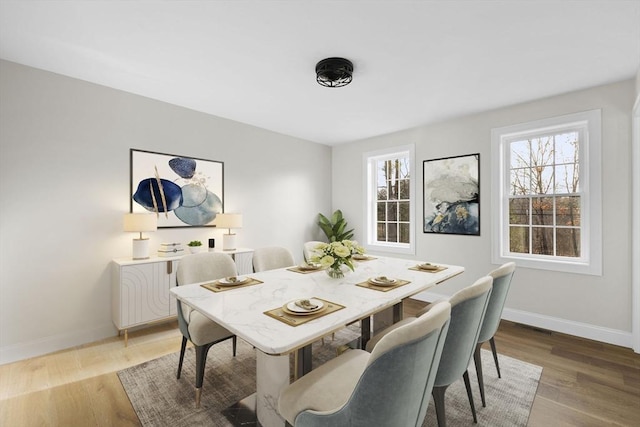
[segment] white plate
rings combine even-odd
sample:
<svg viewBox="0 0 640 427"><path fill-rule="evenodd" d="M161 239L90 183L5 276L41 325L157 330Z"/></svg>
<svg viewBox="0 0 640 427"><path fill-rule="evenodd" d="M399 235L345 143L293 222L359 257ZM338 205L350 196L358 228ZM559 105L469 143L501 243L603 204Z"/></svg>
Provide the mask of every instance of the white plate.
<svg viewBox="0 0 640 427"><path fill-rule="evenodd" d="M379 277L370 278L369 281L373 284L379 286L392 286L396 284L396 279L388 278L386 278L382 276L377 276Z"/></svg>
<svg viewBox="0 0 640 427"><path fill-rule="evenodd" d="M324 308L324 303L318 299L310 298L309 301L313 304L317 305L317 308L310 310L300 307L295 304L298 300L289 302L285 305L286 309L293 313L304 314L309 314L317 312Z"/></svg>
<svg viewBox="0 0 640 427"><path fill-rule="evenodd" d="M234 286L241 285L247 283L250 279L247 277L243 277L234 276L225 278L219 280L219 284L223 286Z"/></svg>

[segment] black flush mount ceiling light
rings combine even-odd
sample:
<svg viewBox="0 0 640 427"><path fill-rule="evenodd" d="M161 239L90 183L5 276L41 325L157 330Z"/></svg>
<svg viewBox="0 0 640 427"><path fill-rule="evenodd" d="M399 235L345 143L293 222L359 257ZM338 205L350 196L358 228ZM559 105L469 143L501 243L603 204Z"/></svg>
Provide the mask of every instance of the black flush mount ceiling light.
<svg viewBox="0 0 640 427"><path fill-rule="evenodd" d="M345 86L352 81L353 65L351 61L343 58L334 58L321 59L316 66L316 79L319 84L326 87L340 87Z"/></svg>

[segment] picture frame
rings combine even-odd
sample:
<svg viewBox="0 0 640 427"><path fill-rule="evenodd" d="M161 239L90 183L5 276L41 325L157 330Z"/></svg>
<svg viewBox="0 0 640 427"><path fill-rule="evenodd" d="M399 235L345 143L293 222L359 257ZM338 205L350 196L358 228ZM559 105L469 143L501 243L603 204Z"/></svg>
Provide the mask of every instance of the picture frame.
<svg viewBox="0 0 640 427"><path fill-rule="evenodd" d="M480 236L480 153L471 154L427 160L423 160L423 233L470 235Z"/></svg>
<svg viewBox="0 0 640 427"><path fill-rule="evenodd" d="M224 212L224 163L220 161L141 150L131 148L130 153L130 212L154 212L158 214L158 228L203 227L215 227L213 221L218 213Z"/></svg>

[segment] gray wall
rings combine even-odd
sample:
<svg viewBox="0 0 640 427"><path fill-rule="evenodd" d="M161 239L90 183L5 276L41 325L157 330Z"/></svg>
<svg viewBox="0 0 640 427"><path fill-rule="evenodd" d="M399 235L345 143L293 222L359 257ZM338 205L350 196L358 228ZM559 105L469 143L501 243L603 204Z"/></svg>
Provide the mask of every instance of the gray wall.
<svg viewBox="0 0 640 427"><path fill-rule="evenodd" d="M244 228L238 231L238 246L254 248L274 244L288 247L300 260L303 241L321 238L315 222L317 213L331 211L331 184L327 172L331 167L331 148L123 92L8 62L0 61L0 363L43 353L111 336L115 333L110 314L110 260L115 257L130 256L132 234L122 232L122 215L129 210L129 149L134 148L225 161L225 205L227 211L244 213ZM222 231L209 228L185 228L148 233L153 251L162 241L183 241L221 237Z"/></svg>
<svg viewBox="0 0 640 427"><path fill-rule="evenodd" d="M417 226L417 259L465 265L467 271L462 277L437 287L433 292L449 295L492 269L490 252L491 236L491 156L490 133L492 128L593 109L602 109L603 147L602 151L603 195L603 276L591 276L527 269L517 271L507 303L512 315L533 324L552 325L563 331L622 344L630 343L631 319L631 216L630 212L631 180L631 112L634 100L634 79L576 92L403 131L335 147L333 151L333 207L342 209L349 222L360 232L364 229L362 184L360 179L364 152L411 143L416 145L417 218L422 218L422 160L480 152L481 156L481 237L423 234ZM360 234L355 237L363 241L364 236Z"/></svg>

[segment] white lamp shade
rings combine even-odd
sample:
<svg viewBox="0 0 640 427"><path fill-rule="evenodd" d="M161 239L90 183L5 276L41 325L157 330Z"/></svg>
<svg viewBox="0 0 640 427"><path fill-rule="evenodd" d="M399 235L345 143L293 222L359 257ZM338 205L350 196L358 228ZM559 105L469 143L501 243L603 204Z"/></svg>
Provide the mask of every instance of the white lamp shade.
<svg viewBox="0 0 640 427"><path fill-rule="evenodd" d="M123 226L124 231L131 232L157 231L157 217L155 214L139 213L129 213L124 215Z"/></svg>
<svg viewBox="0 0 640 427"><path fill-rule="evenodd" d="M214 223L217 227L231 229L242 228L242 214L238 213L219 213L214 220Z"/></svg>

